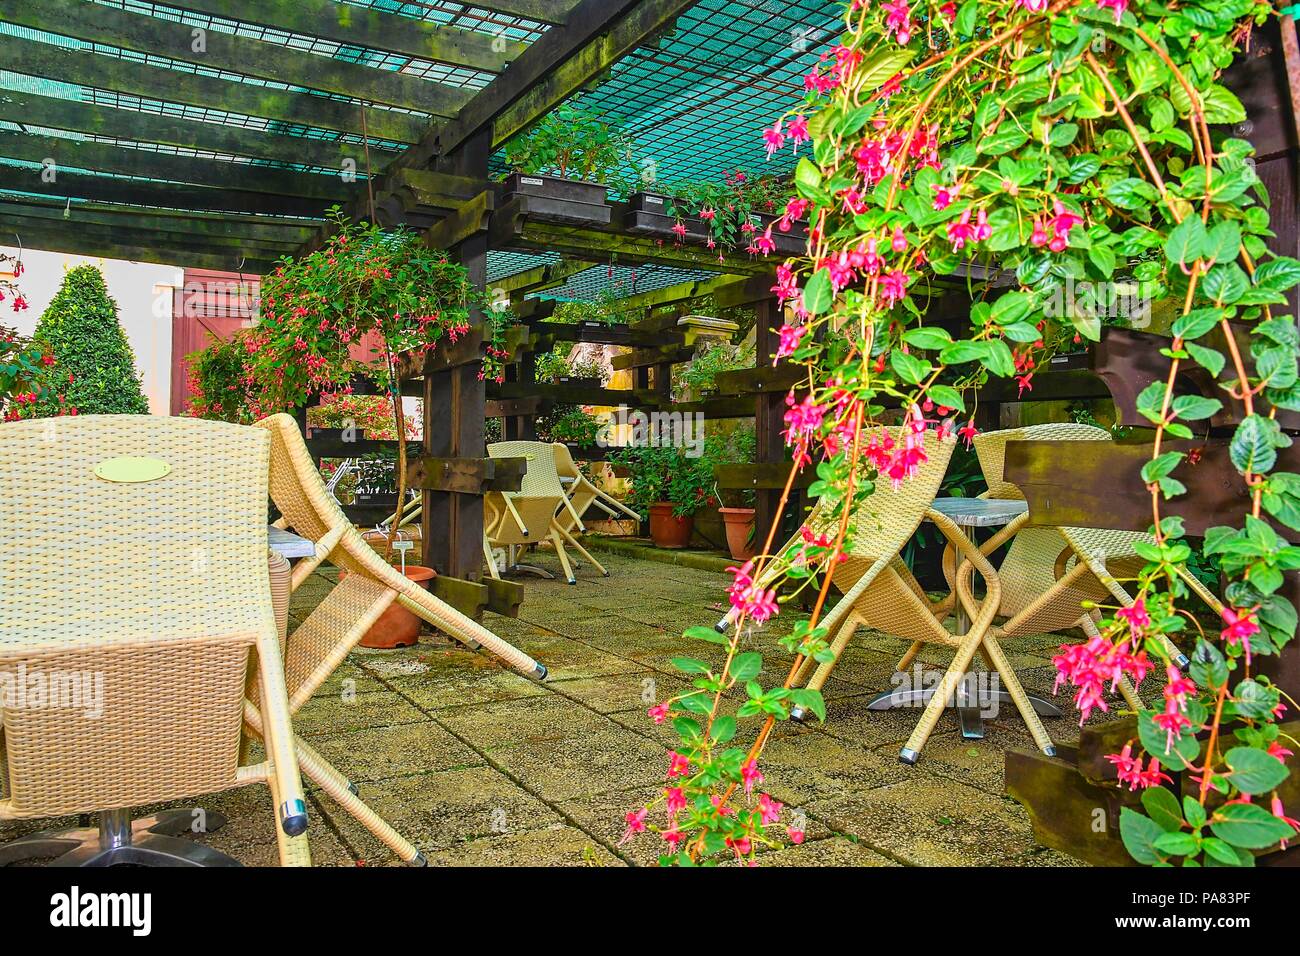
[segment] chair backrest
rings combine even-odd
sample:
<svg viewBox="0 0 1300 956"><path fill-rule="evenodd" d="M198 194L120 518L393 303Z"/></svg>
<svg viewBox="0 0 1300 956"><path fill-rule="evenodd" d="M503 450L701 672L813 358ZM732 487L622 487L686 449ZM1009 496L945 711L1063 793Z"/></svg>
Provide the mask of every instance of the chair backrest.
<svg viewBox="0 0 1300 956"><path fill-rule="evenodd" d="M7 774L8 800L0 800L0 817L40 817L115 808L202 794L236 783L248 649L260 635L275 634L267 564L266 502L269 441L266 433L244 426L190 419L124 415L71 417L0 425L0 673ZM20 693L16 678L40 675L46 697L39 702Z"/></svg>
<svg viewBox="0 0 1300 956"><path fill-rule="evenodd" d="M1013 440L1111 440L1111 434L1104 429L1084 423L1047 423L986 432L975 437L973 443L988 489L988 497L993 498L1023 500L1023 495L1018 487L1004 479L1004 470L1006 443Z"/></svg>
<svg viewBox="0 0 1300 956"><path fill-rule="evenodd" d="M915 474L895 489L887 477L879 477L871 494L862 501L852 519L852 542L848 553L854 557L875 560L888 559L900 551L921 523L938 492L955 447L955 440L951 438L940 441L932 430L924 434L924 452L927 460L918 467ZM829 508L824 508L819 504L809 516L808 525L818 532L832 534L835 530ZM901 428L892 428L887 430L896 442L902 435Z"/></svg>
<svg viewBox="0 0 1300 956"><path fill-rule="evenodd" d="M580 481L584 478L568 447L563 442L554 442L552 445L557 473L562 478L572 478Z"/></svg>
<svg viewBox="0 0 1300 956"><path fill-rule="evenodd" d="M512 497L540 498L549 497L564 497L564 491L560 482L556 462L554 446L550 443L520 440L496 442L487 445L488 456L492 458L514 458L521 457L526 459L526 468L519 491L504 493Z"/></svg>

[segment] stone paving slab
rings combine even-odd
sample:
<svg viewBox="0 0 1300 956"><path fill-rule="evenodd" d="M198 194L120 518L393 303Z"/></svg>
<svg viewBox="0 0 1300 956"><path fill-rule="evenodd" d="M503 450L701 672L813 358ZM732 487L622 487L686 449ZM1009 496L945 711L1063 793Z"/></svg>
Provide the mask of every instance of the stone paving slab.
<svg viewBox="0 0 1300 956"><path fill-rule="evenodd" d="M551 679L539 685L441 636L425 635L418 646L398 651L355 651L295 718L295 730L359 786L359 796L439 865L599 866L653 863L663 845L652 834L620 846L625 813L661 792L668 750L677 742L670 725L651 722L647 707L690 686L670 661L683 655L716 661L718 647L681 636L684 627L713 624L721 614L729 575L602 552L610 579L581 567L577 585L522 576L527 595L519 618L485 617L485 626L547 665ZM987 721L984 741L962 740L952 713L943 714L916 768L898 763L897 751L922 714L916 707L875 713L866 709L874 693L889 688L906 640L861 629L825 687L828 720L776 726L762 761L766 790L805 820L805 843L759 854L760 865L807 866L978 865L1077 866L1070 857L1035 845L1025 812L1004 794L1002 772L1005 750L1033 745L1013 707ZM256 866L276 863L269 792L258 785L202 798L201 804L231 817L225 829L195 837ZM310 838L318 865L398 865L401 861L325 794L309 784ZM1049 658L1068 637L1046 634L1007 643L1026 689L1048 695L1056 675ZM776 641L802 613L787 606L775 623L746 635L744 648L765 654L765 683L782 681L791 659ZM290 619L299 623L330 589L333 571L311 577L295 594ZM0 841L51 825L50 820L0 824ZM1075 718L1045 722L1058 743L1078 738ZM928 670L946 666L950 650L929 646L917 657ZM549 569L555 558L545 552L538 561Z"/></svg>

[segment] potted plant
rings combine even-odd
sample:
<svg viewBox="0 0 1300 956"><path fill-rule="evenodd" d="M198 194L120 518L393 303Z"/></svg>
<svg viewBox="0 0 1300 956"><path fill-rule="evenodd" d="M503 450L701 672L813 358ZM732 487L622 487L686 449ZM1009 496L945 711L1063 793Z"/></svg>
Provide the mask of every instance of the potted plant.
<svg viewBox="0 0 1300 956"><path fill-rule="evenodd" d="M596 444L601 425L600 419L590 414L583 407L572 407L562 415L552 421L549 428L549 436L552 441L562 442L574 453L590 448Z"/></svg>
<svg viewBox="0 0 1300 956"><path fill-rule="evenodd" d="M64 377L63 371L55 369L56 361L48 348L39 343L34 343L4 325L0 325L0 420L13 421L36 416L37 409L52 400L62 405L60 413L77 414L76 406L65 406L56 386ZM27 310L27 301L18 290L15 281L23 272L22 262L13 256L0 253L0 305L7 302L14 313Z"/></svg>
<svg viewBox="0 0 1300 956"><path fill-rule="evenodd" d="M609 223L611 210L606 201L608 188L618 184L622 169L632 161L632 142L624 133L604 120L601 114L570 102L551 112L526 134L514 140L506 146L506 161L511 170L504 182L503 192L506 200L520 195L531 197L530 210L557 217L586 222Z"/></svg>
<svg viewBox="0 0 1300 956"><path fill-rule="evenodd" d="M729 553L733 559L744 562L753 557L756 551L755 504L756 493L752 487L722 489L715 482L715 494L721 503L718 510L723 519ZM738 427L727 440L724 461L716 463L753 463L756 452L756 436L752 422Z"/></svg>
<svg viewBox="0 0 1300 956"><path fill-rule="evenodd" d="M742 170L726 174L723 183L707 181L677 184L669 194L643 192L633 195L629 202L629 228L637 231L670 232L678 242L699 242L722 255L739 250L754 254L765 254L775 251L792 254L803 252L807 236L806 223L802 222L806 203L798 199L785 203L790 186L775 176L751 178Z"/></svg>
<svg viewBox="0 0 1300 956"><path fill-rule="evenodd" d="M650 537L657 548L679 549L688 547L694 527L694 515L703 508L714 506L713 460L707 452L692 458L684 448L652 446L623 449L611 455L610 460L626 467L632 488L628 504L649 519Z"/></svg>

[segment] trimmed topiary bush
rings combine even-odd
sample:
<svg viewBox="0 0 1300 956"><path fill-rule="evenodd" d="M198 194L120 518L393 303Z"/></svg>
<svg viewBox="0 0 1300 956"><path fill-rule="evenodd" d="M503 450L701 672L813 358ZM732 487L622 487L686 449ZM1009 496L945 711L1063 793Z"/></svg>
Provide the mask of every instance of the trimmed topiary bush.
<svg viewBox="0 0 1300 956"><path fill-rule="evenodd" d="M43 314L32 337L58 356L59 376L55 386L63 396L66 410L75 409L77 414L147 414L149 410L135 366L134 354L119 323L117 305L108 293L103 275L96 266L86 265L69 270L59 291ZM60 410L56 401L47 401L40 405L38 415L56 415Z"/></svg>

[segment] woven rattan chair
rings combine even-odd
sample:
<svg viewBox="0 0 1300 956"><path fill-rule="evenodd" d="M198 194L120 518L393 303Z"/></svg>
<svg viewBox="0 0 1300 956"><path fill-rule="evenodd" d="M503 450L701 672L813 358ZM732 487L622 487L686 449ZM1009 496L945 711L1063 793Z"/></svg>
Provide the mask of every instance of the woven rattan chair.
<svg viewBox="0 0 1300 956"><path fill-rule="evenodd" d="M269 437L255 428L188 419L122 415L86 416L0 425L0 673L14 689L20 676L93 675L102 682L102 714L88 713L65 697L40 706L10 697L2 713L0 821L101 812L99 831L45 832L0 848L0 864L60 854L59 865L232 865L234 861L198 843L165 835L157 817L131 822L129 807L202 795L252 783L267 783L273 795L283 865L311 865L302 834L307 821L291 727L268 578L266 516ZM265 727L268 761L241 763L241 725L246 717ZM253 650L261 711L245 700L245 678Z"/></svg>
<svg viewBox="0 0 1300 956"><path fill-rule="evenodd" d="M568 482L566 492L571 508L558 514L557 519L563 528L570 531L579 528L579 521L575 516L585 515L590 506L598 508L611 518L617 519L620 515L637 521L641 519L638 513L603 491L590 481L577 465L565 443L555 442L554 447L556 468L562 483Z"/></svg>
<svg viewBox="0 0 1300 956"><path fill-rule="evenodd" d="M953 439L940 441L929 431L925 439L926 462L896 490L884 479L860 505L852 520L851 545L833 572L832 581L843 595L819 622L833 636L830 644L836 660L820 664L808 658L795 676L794 685L820 690L858 627L869 627L924 643L937 643L954 649L953 660L935 688L917 692L917 701L928 699L921 717L899 756L902 761L914 764L949 701L954 700L975 654L983 649L1003 680L1040 746L1051 754L1052 743L1000 647L988 631L999 600L999 578L987 560L953 521L932 508L954 448ZM965 634L953 634L944 624L945 615L937 612L899 554L924 519L930 519L963 556L955 588L971 622ZM834 536L834 518L815 507L805 525L813 533ZM984 604L977 604L971 590L972 571L979 571L989 584ZM769 583L784 569L778 568L763 577Z"/></svg>
<svg viewBox="0 0 1300 956"><path fill-rule="evenodd" d="M317 544L315 557L302 560L293 569L292 586L295 590L326 560L347 573L288 638L284 655L290 710L296 712L319 689L381 614L395 601L460 642L490 652L520 674L536 680L546 679L545 667L393 569L364 541L323 485L313 459L292 416L277 414L256 423L271 435L270 496L282 515L281 524ZM418 850L360 800L352 783L301 739L296 742L302 771L406 862L422 865L425 860Z"/></svg>
<svg viewBox="0 0 1300 956"><path fill-rule="evenodd" d="M1010 547L998 570L1003 586L994 633L1005 638L1056 632L1078 626L1090 637L1096 636L1100 610L1084 611L1082 602L1132 604L1132 599L1119 580L1136 576L1146 562L1136 552L1136 544L1153 539L1143 532L1068 527L1028 526L1028 513L1005 527L979 547L988 555L1010 540ZM984 433L973 441L989 489L983 497L1024 500L1020 489L1004 479L1005 447L1009 440L1110 440L1110 433L1094 426L1072 423L1050 423ZM1183 582L1216 612L1222 609L1221 601L1192 575L1180 572ZM1141 703L1128 681L1121 681L1118 690L1132 708ZM1187 658L1166 639L1167 649L1179 666L1186 667ZM905 670L919 646L915 644L899 664Z"/></svg>
<svg viewBox="0 0 1300 956"><path fill-rule="evenodd" d="M551 541L570 585L576 584L573 567L566 551L566 544L572 547L605 576L609 576L607 570L595 560L569 529L583 530L579 511L562 486L556 464L556 453L553 444L532 441L505 441L489 444L487 448L490 457L499 458L521 457L526 459L527 467L518 492L492 492L485 496L485 554L491 574L499 578L499 572L491 554L491 548L506 548L514 555L520 549L547 539ZM512 562L512 567L523 567Z"/></svg>

